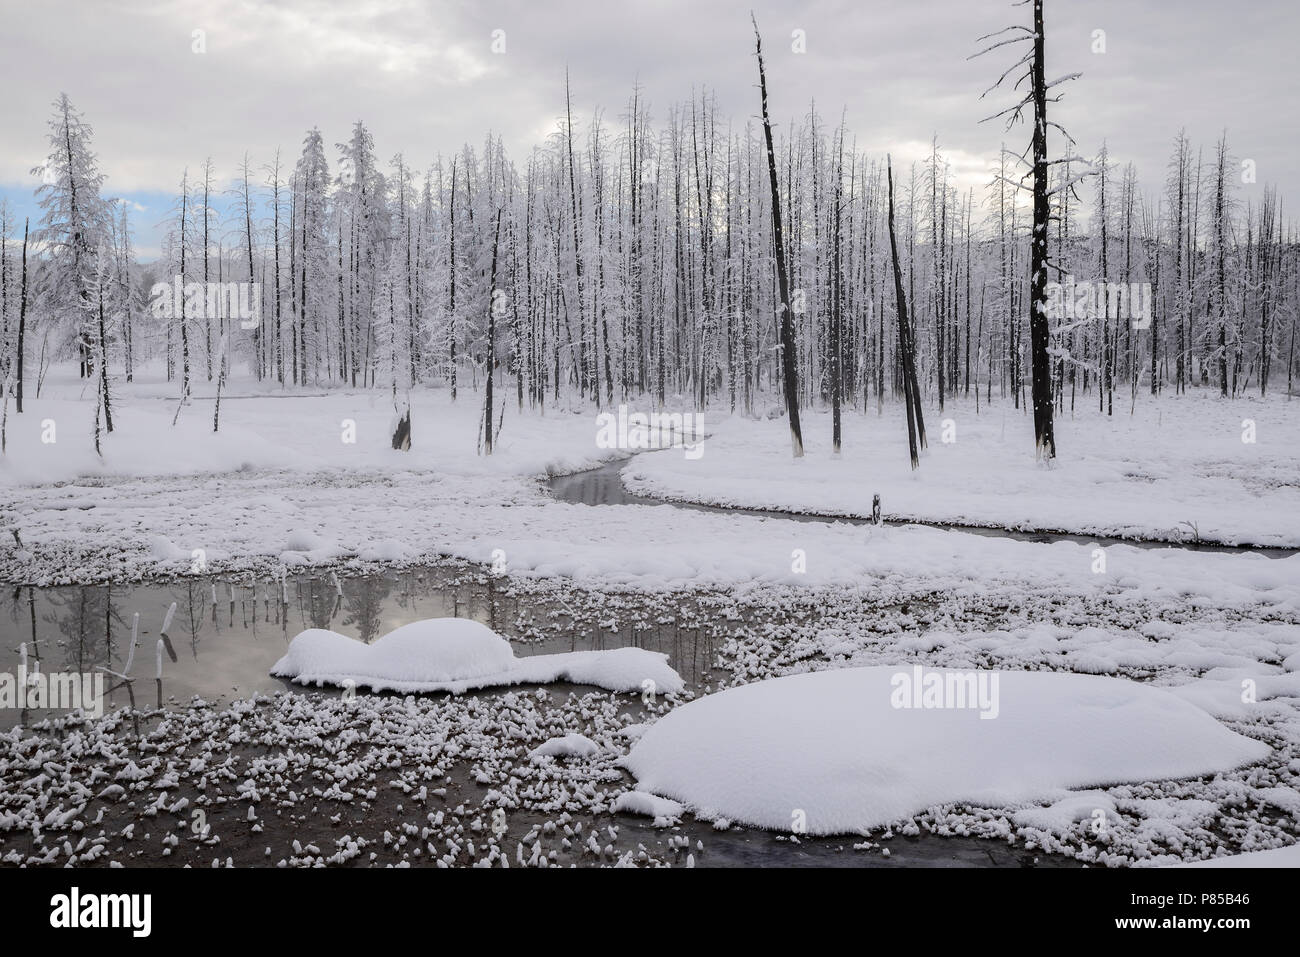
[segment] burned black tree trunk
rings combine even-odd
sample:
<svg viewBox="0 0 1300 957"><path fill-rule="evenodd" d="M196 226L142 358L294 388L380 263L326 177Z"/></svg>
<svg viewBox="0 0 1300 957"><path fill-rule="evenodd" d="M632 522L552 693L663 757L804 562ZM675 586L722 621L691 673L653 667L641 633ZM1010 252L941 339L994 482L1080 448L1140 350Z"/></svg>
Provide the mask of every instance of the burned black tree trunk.
<svg viewBox="0 0 1300 957"><path fill-rule="evenodd" d="M762 113L772 204L773 239L777 272L779 302L777 306L779 329L783 389L790 425L793 454L796 458L803 456L803 445L799 418L796 352L787 268L780 210L780 200L771 129L768 116L766 83L761 50L761 40L755 19L756 52L759 70Z"/></svg>

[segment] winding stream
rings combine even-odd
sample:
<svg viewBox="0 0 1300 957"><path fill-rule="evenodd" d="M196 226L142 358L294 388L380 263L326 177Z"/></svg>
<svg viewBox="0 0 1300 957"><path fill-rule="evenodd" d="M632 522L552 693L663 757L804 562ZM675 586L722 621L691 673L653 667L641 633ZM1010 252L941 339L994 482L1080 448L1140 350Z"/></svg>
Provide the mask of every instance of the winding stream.
<svg viewBox="0 0 1300 957"><path fill-rule="evenodd" d="M627 491L620 474L630 459L620 459L589 470L551 477L546 484L547 490L557 501L592 506L623 506L627 505L668 506L681 509L803 522L858 525L871 525L871 520L864 518L774 510L710 505L650 497ZM1037 543L1068 542L1091 546L1127 545L1147 549L1176 549L1229 554L1259 554L1272 559L1286 558L1300 553L1300 549L1231 545L1082 535L1063 531L1043 530L1024 531L995 526L958 524L935 521L890 519L882 518L882 524L890 526L918 525L953 532Z"/></svg>

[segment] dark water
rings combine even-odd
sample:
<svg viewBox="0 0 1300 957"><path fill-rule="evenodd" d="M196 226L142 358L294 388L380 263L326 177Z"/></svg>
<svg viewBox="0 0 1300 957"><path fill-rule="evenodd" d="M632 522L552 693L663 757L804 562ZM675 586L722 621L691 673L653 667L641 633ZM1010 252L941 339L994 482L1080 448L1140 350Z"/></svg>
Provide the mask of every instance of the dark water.
<svg viewBox="0 0 1300 957"><path fill-rule="evenodd" d="M700 625L704 610L645 598L644 608L631 601L614 611L597 603L594 612L573 593L514 591L492 576L464 567L435 567L343 577L327 571L253 583L203 578L133 584L8 589L0 606L0 670L16 673L23 644L30 669L39 660L42 671L85 673L105 666L120 673L126 667L135 615L140 617L130 685L110 678L104 706L105 713L134 705L137 710L186 706L194 695L215 705L263 692L305 690L268 674L295 634L308 627L325 627L368 642L409 621L442 616L471 617L510 638L517 656L633 645L663 652L695 693L705 692L725 675L715 668L717 631ZM622 849L641 843L661 858L684 864L685 854L665 845L670 838L687 838L700 866L888 867L921 866L1072 867L1079 862L990 840L956 837L894 835L865 850L854 849L852 837L805 838L800 843L767 831L739 827L717 832L708 821L688 817L670 831L653 828L648 817L602 814L591 824L623 828ZM294 834L235 835L227 850L245 863L259 863L263 839L283 842ZM0 727L33 724L63 712L0 708ZM453 801L481 799L483 789L461 768L452 780ZM551 815L522 808L511 813L512 834L543 824ZM400 813L375 807L370 825L377 833L404 820ZM206 865L208 858L195 851L189 857L142 859L138 863ZM562 683L547 686L556 700L595 689ZM160 631L172 602L177 608L165 635ZM630 694L619 711L638 708L640 698ZM128 814L117 826L128 823L130 808L114 806L112 814ZM486 697L508 689L477 691Z"/></svg>
<svg viewBox="0 0 1300 957"><path fill-rule="evenodd" d="M626 489L619 474L628 461L620 460L587 471L552 477L547 483L550 494L561 502L594 506L638 505L671 507L709 512L808 522L870 525L870 519L772 510L724 507L663 500L635 494ZM1052 531L1023 531L1006 528L884 518L882 524L893 526L918 525L956 532L1036 543L1069 542L1085 545L1127 545L1151 549L1174 548L1210 552L1237 554L1256 553L1271 558L1286 558L1300 553L1300 549L1294 549L1113 538ZM888 503L882 503L882 510L887 513Z"/></svg>
<svg viewBox="0 0 1300 957"><path fill-rule="evenodd" d="M98 585L8 588L0 605L0 671L16 676L25 647L28 672L91 674L106 668L121 675L129 658L133 627L138 629L129 685L105 675L105 713L134 704L139 708L188 703L194 695L212 704L300 687L268 674L295 635L306 628L327 628L369 643L405 623L433 617L471 617L511 640L517 656L636 645L668 654L672 665L693 689L701 689L712 678L713 644L706 630L657 621L649 606L636 624L575 612L563 598L514 594L492 576L461 567L431 567L347 577L325 571L251 583L198 576L177 581ZM58 713L43 709L0 708L0 728L31 724ZM161 631L172 602L177 608L165 635Z"/></svg>

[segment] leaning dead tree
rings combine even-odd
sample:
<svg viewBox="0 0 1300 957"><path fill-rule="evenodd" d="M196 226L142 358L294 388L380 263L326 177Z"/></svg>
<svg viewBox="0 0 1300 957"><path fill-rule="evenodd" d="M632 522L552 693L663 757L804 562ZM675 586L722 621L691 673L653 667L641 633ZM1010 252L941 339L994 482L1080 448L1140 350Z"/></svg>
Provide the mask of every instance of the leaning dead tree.
<svg viewBox="0 0 1300 957"><path fill-rule="evenodd" d="M1067 174L1056 190L1072 190L1088 170L1076 178L1068 174L1068 163L1087 161L1072 155L1050 164L1047 157L1047 102L1059 102L1060 94L1048 97L1047 90L1078 77L1078 73L1068 74L1049 83L1045 80L1043 0L1019 0L1018 6L1033 2L1033 30L1021 25L1014 25L980 38L980 42L1018 31L1019 35L998 40L972 56L977 57L1003 46L1029 41L1030 47L981 97L1001 86L1008 76L1022 66L1026 68L1012 87L1018 91L1027 80L1030 88L1017 104L985 119L1006 118L1007 129L1024 119L1024 108L1033 105L1032 163L1030 170L1011 186L1023 190L1023 180L1032 175L1033 217L1031 244L1029 312L1031 347L1032 388L1036 458L1051 460L1056 454L1054 432L1047 304L1049 197L1055 190L1049 189L1049 165L1067 164ZM1069 134L1058 124L1052 124L1069 139ZM1017 158L1024 164L1024 153Z"/></svg>
<svg viewBox="0 0 1300 957"><path fill-rule="evenodd" d="M789 285L781 218L781 205L774 154L773 141L767 106L767 94L761 46L761 38L756 21L751 14L754 25L760 84L762 116L771 194L771 212L778 285L777 311L779 324L779 345L781 356L781 374L791 433L793 456L797 458L804 455L799 416L796 353Z"/></svg>
<svg viewBox="0 0 1300 957"><path fill-rule="evenodd" d="M895 290L899 332L899 351L907 420L911 464L913 469L919 468L918 448L927 447L915 365L915 339L908 317L907 302L902 276L895 233L894 194L891 159L887 156L888 200L888 228Z"/></svg>

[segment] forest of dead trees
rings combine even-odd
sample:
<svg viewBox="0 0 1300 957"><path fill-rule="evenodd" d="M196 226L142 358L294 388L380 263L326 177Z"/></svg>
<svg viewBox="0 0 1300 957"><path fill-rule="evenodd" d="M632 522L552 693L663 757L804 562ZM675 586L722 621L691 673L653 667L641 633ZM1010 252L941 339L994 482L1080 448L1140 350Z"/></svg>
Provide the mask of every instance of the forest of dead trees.
<svg viewBox="0 0 1300 957"><path fill-rule="evenodd" d="M318 128L307 131L297 156L246 157L236 170L219 170L201 158L177 176L178 199L163 221L163 255L147 265L135 261L127 205L107 198L90 126L62 95L49 122L49 160L35 171L40 222L19 222L7 204L0 207L0 377L10 395L37 394L50 362L73 360L96 385L107 417L113 386L147 364L163 368L181 396L216 388L233 364L284 388L445 388L453 398L495 377L498 400L524 409L635 401L760 414L781 408L782 373L773 202L780 206L799 404L876 411L904 396L904 368L887 218L891 215L885 159L859 151L851 130L814 109L774 130L775 185L770 180L761 120L722 117L708 93L656 110L634 89L617 114L572 117L567 76L556 79L566 113L548 141L513 157L495 135L422 165L398 152L385 161L362 121L331 150ZM1047 256L1054 280L1151 284L1149 324L1106 315L1052 321L1048 336L1051 400L1057 411L1127 412L1144 395L1206 388L1225 396L1294 390L1300 246L1275 186L1254 183L1224 138L1202 147L1174 130L1162 190L1145 192L1133 165L1114 162L1107 143L1092 144L1087 181L1075 182L1070 164L1052 165ZM1031 403L1029 312L1032 204L1018 181L1024 136L993 159L987 187L960 191L937 135L926 159L893 168L899 264L919 392L931 404ZM231 314L178 303L172 316L151 309L152 287L180 283L248 283L258 296L251 330Z"/></svg>

